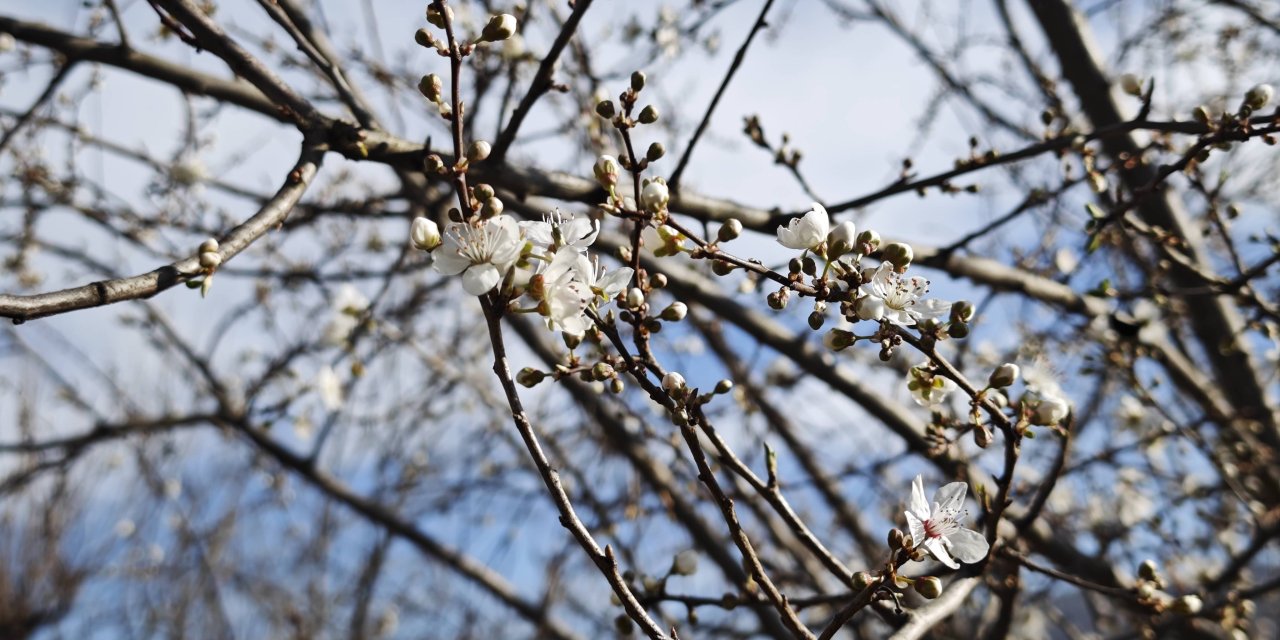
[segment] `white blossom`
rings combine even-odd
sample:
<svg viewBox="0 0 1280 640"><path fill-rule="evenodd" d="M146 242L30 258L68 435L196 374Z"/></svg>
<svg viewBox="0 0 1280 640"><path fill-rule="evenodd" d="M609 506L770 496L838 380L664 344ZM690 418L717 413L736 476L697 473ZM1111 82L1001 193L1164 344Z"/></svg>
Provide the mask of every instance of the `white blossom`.
<svg viewBox="0 0 1280 640"><path fill-rule="evenodd" d="M655 213L665 209L670 199L670 192L665 180L659 177L646 180L641 192L640 201L641 206L647 211Z"/></svg>
<svg viewBox="0 0 1280 640"><path fill-rule="evenodd" d="M600 230L599 224L589 218L577 218L572 214L564 215L558 210L544 214L544 221L527 221L519 223L526 239L535 246L550 248L551 252L563 247L570 247L584 252L596 239Z"/></svg>
<svg viewBox="0 0 1280 640"><path fill-rule="evenodd" d="M344 402L342 385L337 375L330 366L325 365L317 372L315 385L322 405L326 411L332 412L341 408Z"/></svg>
<svg viewBox="0 0 1280 640"><path fill-rule="evenodd" d="M584 313L594 296L584 276L593 272L591 261L572 247L565 247L560 249L542 275L543 281L541 295L550 328L577 336L583 335L591 323Z"/></svg>
<svg viewBox="0 0 1280 640"><path fill-rule="evenodd" d="M333 299L332 304L333 313L325 327L323 337L324 342L331 345L339 345L345 342L351 333L359 325L360 317L369 306L369 301L360 291L350 284L343 284L338 290Z"/></svg>
<svg viewBox="0 0 1280 640"><path fill-rule="evenodd" d="M471 295L481 296L493 289L522 254L524 244L518 223L509 215L500 215L474 223L458 223L451 226L440 247L432 254L435 258L434 267L444 275L462 275L464 289Z"/></svg>
<svg viewBox="0 0 1280 640"><path fill-rule="evenodd" d="M777 238L779 243L788 248L799 250L812 250L825 241L830 230L830 222L828 214L823 206L816 202L812 204L812 209L801 217L793 218L786 227L780 226L777 230Z"/></svg>
<svg viewBox="0 0 1280 640"><path fill-rule="evenodd" d="M829 247L832 252L836 251L838 246L842 253L852 250L855 246L857 239L856 227L854 223L846 220L839 223L832 228L829 234Z"/></svg>
<svg viewBox="0 0 1280 640"><path fill-rule="evenodd" d="M949 313L949 303L932 303L916 308L916 304L928 290L928 281L917 276L907 277L897 273L891 263L884 261L876 270L868 281L860 287L860 291L865 298L859 301L859 318L878 320L883 319L901 326L913 326L920 318L939 318L943 308Z"/></svg>
<svg viewBox="0 0 1280 640"><path fill-rule="evenodd" d="M917 548L921 546L943 564L957 570L960 562L972 564L984 560L989 550L989 543L979 532L963 527L957 520L964 514L963 507L968 487L966 483L956 482L945 485L936 492L931 507L924 494L922 477L918 475L913 482L909 507L905 514L913 541Z"/></svg>
<svg viewBox="0 0 1280 640"><path fill-rule="evenodd" d="M423 251L432 251L441 244L442 240L438 225L433 221L427 218L419 216L414 218L411 225L410 236L411 241L416 248Z"/></svg>

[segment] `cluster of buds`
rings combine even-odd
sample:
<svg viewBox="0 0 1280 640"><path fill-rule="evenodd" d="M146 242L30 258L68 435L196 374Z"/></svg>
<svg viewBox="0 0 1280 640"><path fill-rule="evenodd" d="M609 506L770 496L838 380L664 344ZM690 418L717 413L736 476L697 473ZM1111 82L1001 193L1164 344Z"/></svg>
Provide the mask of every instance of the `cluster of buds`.
<svg viewBox="0 0 1280 640"><path fill-rule="evenodd" d="M204 277L199 283L202 297L206 296L211 287L214 273L222 263L222 257L219 251L219 242L213 238L209 238L200 244L198 248L198 260Z"/></svg>

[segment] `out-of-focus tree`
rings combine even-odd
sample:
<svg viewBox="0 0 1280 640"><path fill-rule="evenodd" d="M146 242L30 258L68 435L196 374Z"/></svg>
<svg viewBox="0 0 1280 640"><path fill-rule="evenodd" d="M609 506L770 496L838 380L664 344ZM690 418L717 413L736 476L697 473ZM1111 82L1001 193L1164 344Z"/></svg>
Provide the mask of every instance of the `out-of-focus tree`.
<svg viewBox="0 0 1280 640"><path fill-rule="evenodd" d="M1280 516L1280 295L1273 76L1280 50L1280 5L1274 2L704 0L667 4L596 1L72 0L0 4L0 190L4 367L0 371L0 637L596 638L1273 637L1277 634Z"/></svg>

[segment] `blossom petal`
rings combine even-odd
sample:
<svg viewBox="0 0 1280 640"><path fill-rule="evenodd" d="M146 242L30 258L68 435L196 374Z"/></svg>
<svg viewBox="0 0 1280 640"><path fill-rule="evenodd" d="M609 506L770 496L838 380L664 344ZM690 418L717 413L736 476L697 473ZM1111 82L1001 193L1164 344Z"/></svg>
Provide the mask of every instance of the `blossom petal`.
<svg viewBox="0 0 1280 640"><path fill-rule="evenodd" d="M953 519L962 511L968 488L967 484L963 482L954 482L941 487L934 495L934 517L949 519Z"/></svg>
<svg viewBox="0 0 1280 640"><path fill-rule="evenodd" d="M960 565L952 558L948 552L943 538L927 538L924 543L925 549L936 559L950 568L954 569L958 569Z"/></svg>
<svg viewBox="0 0 1280 640"><path fill-rule="evenodd" d="M489 264L471 265L463 274L463 285L468 294L477 296L482 295L490 291L500 281L500 274L497 268Z"/></svg>
<svg viewBox="0 0 1280 640"><path fill-rule="evenodd" d="M463 272L472 264L471 260L462 255L456 242L446 241L445 245L436 249L432 254L434 260L433 267L442 274L452 276Z"/></svg>
<svg viewBox="0 0 1280 640"><path fill-rule="evenodd" d="M976 531L965 528L961 528L948 536L951 553L961 562L971 564L979 562L986 558L990 546L986 538Z"/></svg>
<svg viewBox="0 0 1280 640"><path fill-rule="evenodd" d="M913 541L923 541L926 537L926 535L923 521L912 511L906 511L905 516L907 520L909 528L909 532Z"/></svg>
<svg viewBox="0 0 1280 640"><path fill-rule="evenodd" d="M587 249L595 240L599 231L599 226L592 219L583 217L572 219L562 226L561 232L566 242L571 246L581 249Z"/></svg>
<svg viewBox="0 0 1280 640"><path fill-rule="evenodd" d="M913 481L912 486L912 494L909 506L909 510L922 520L928 520L931 516L931 509L924 493L922 475L917 475Z"/></svg>

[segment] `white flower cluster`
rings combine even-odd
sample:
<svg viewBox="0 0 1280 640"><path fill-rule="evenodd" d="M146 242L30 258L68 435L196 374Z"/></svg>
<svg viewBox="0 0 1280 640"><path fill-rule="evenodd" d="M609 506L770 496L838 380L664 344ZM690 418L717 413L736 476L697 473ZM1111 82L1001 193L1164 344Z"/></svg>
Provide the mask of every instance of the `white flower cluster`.
<svg viewBox="0 0 1280 640"><path fill-rule="evenodd" d="M550 328L576 336L582 336L591 324L585 313L600 302L612 300L625 290L633 275L631 267L621 267L607 274L588 250L600 231L598 225L589 219L562 215L555 211L546 215L543 221L518 222L511 216L502 214L487 218L451 224L443 236L434 222L420 216L413 221L409 237L416 248L432 253L436 270L445 275L461 275L464 289L471 295L482 296L497 288L512 301L526 294L536 305L536 311L545 317Z"/></svg>

